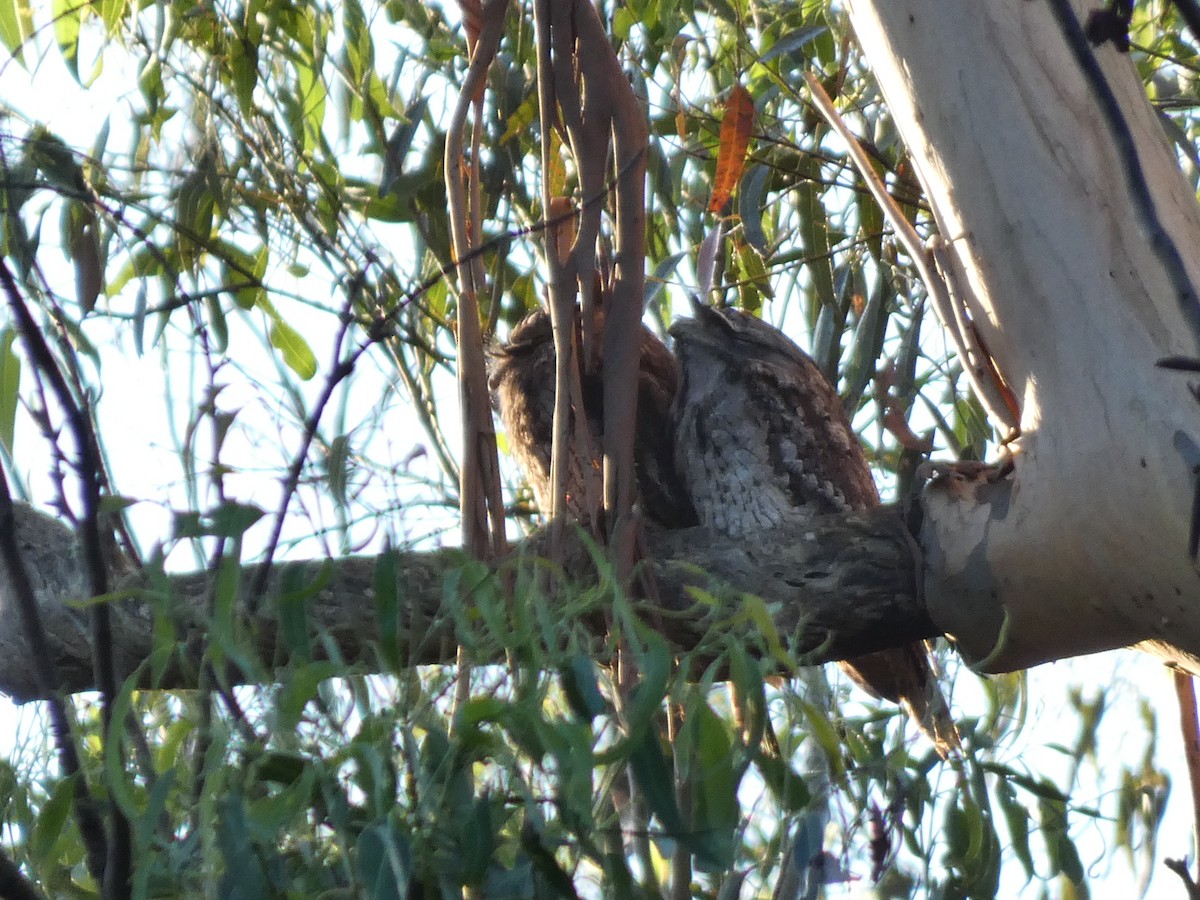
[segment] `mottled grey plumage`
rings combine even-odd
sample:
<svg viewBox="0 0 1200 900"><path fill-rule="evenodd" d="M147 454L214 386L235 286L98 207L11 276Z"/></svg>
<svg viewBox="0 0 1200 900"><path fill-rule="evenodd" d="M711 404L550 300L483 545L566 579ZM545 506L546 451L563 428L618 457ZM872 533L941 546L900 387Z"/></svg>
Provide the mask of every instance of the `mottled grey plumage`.
<svg viewBox="0 0 1200 900"><path fill-rule="evenodd" d="M491 384L512 451L542 510L550 510L550 473L555 381L555 353L549 313L540 309L526 316L512 331L508 342L493 354ZM666 528L688 527L698 522L676 470L671 412L679 377L677 362L665 345L643 325L640 336L637 414L634 457L640 508L651 521ZM578 420L573 409L570 428L572 435L571 467L567 476L567 509L578 522L591 522L590 512L582 508L584 475L600 478L604 406L601 361L597 371L581 375L581 395L587 429L581 435L591 446L582 454L575 452Z"/></svg>
<svg viewBox="0 0 1200 900"><path fill-rule="evenodd" d="M694 318L677 321L671 330L683 373L676 408L677 461L701 522L730 536L777 525L786 519L878 505L878 496L859 440L851 428L838 397L812 360L781 332L760 320L735 310L697 306Z"/></svg>
<svg viewBox="0 0 1200 900"><path fill-rule="evenodd" d="M757 318L731 309L715 309L694 303L694 318L677 321L671 329L682 374L674 411L677 464L700 523L733 537L761 529L822 514L874 507L880 502L863 450L838 397L810 357L778 330ZM866 690L903 704L943 754L958 744L958 736L935 681L925 646L918 644L853 659L842 666Z"/></svg>

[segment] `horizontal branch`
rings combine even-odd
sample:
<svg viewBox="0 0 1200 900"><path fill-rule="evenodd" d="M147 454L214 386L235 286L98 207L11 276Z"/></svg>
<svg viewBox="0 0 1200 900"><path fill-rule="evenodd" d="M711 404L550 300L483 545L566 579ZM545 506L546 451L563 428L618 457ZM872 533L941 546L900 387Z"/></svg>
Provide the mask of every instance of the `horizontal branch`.
<svg viewBox="0 0 1200 900"><path fill-rule="evenodd" d="M114 655L122 678L136 674L139 686L166 689L195 688L202 655L215 649L229 658L238 646L253 646L261 671L249 680L270 680L270 674L298 657L331 658L358 672L382 672L415 665L452 662L459 639L503 661L503 638L479 642L480 614L470 614L496 580L453 549L276 564L263 598L248 597L254 567L243 568L237 600L225 626L209 617L214 577L209 573L130 575L110 601L116 645ZM894 508L880 508L767 531L737 541L699 529L647 533L645 541L655 600L637 600L639 615L679 652L693 650L714 623L748 622L746 596L760 597L775 629L798 660L813 663L856 656L936 635L918 590L919 553ZM63 690L75 692L94 688L94 678L83 605L84 583L73 534L61 523L30 508L17 507L17 527ZM9 579L0 571L0 690L21 702L38 697ZM568 543L563 582L578 589L556 591L558 599L535 598L551 615L580 616L580 589L607 583L578 535ZM520 546L499 570L517 574L517 603L535 603L529 571L545 570L545 536L540 532ZM605 631L604 616L582 613L582 620L599 636Z"/></svg>

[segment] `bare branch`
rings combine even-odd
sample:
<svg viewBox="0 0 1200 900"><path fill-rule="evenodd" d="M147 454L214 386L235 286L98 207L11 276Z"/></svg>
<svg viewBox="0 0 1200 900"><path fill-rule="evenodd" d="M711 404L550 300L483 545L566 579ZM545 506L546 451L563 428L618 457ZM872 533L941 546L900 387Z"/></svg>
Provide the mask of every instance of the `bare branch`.
<svg viewBox="0 0 1200 900"><path fill-rule="evenodd" d="M776 666L788 666L790 659L813 663L853 656L937 635L919 594L919 555L895 508L824 518L805 526L769 530L737 543L699 528L647 534L648 566L659 587L659 597L640 606L643 616L682 653L712 638L741 640ZM264 598L241 598L238 613L254 636L263 681L289 656L272 598L302 590L315 655L340 660L357 671L381 672L398 667L449 662L459 642L472 644L480 663L503 661L503 635L481 634L477 617L460 616L462 600L445 592L447 577L454 574L468 595L488 588L489 579L529 566L545 569L549 538L545 529L493 568L480 568L457 549L287 563L274 566ZM135 675L141 686L171 689L195 687L210 630L207 603L210 572L181 575L132 574L107 604L113 615L119 676ZM95 687L84 641L78 641L80 579L72 535L53 519L19 506L26 528L38 527L50 535L30 564L49 570L48 558L65 560L35 593L66 692ZM43 695L26 662L30 653L19 630L10 626L16 614L11 581L6 578L0 597L0 690L23 702ZM592 549L577 530L565 529L562 575L577 586L611 583L610 573L597 571ZM579 617L578 590L552 591L553 599L535 591L536 578L516 578L517 583L531 585L517 603L548 606L549 615ZM176 624L175 656L148 666L156 618L166 615ZM400 605L394 633L380 634L379 590L393 590ZM603 616L583 617L603 638ZM397 648L395 658L384 663L381 645ZM389 570L395 572L391 585L377 582Z"/></svg>

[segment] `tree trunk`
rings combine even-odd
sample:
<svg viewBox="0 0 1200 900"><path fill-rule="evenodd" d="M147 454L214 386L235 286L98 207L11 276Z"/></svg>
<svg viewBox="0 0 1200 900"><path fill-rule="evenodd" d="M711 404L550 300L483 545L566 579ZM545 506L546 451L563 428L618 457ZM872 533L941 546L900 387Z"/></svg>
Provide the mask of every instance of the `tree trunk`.
<svg viewBox="0 0 1200 900"><path fill-rule="evenodd" d="M1175 354L1197 357L1197 334L1135 209L1116 141L1052 13L1053 2L964 3L947 0L847 0L852 23L926 191L969 315L1019 405L1020 437L1010 445L1015 470L1008 478L961 490L945 482L930 486L925 501L926 602L937 626L955 637L966 658L986 671L1007 670L1152 639L1200 653L1200 580L1188 549L1195 465L1200 461L1200 409L1183 375L1155 368L1156 359ZM1200 274L1200 212L1129 57L1108 44L1093 50L1128 122L1159 220L1183 255L1193 286Z"/></svg>

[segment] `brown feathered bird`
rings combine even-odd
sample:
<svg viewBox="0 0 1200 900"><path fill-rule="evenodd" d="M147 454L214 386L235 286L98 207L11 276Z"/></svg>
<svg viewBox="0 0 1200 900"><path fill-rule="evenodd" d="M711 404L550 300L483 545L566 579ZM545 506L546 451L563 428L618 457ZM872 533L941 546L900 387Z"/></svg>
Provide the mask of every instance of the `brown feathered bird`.
<svg viewBox="0 0 1200 900"><path fill-rule="evenodd" d="M837 395L811 358L777 329L755 317L730 309L717 309L694 303L694 317L677 321L671 329L682 373L674 411L677 465L700 523L733 537L818 515L878 506L880 500L862 448ZM944 757L959 744L958 734L937 685L925 644L874 653L842 663L844 670L867 691L902 704Z"/></svg>
<svg viewBox="0 0 1200 900"><path fill-rule="evenodd" d="M540 309L528 315L512 329L508 342L493 353L491 384L512 452L532 489L540 510L551 510L550 477L555 381L555 353L550 315ZM676 471L673 433L670 416L679 378L677 362L668 349L647 327L641 326L635 446L635 474L640 507L647 518L666 529L697 525L696 515ZM592 520L591 511L583 509L584 477L594 476L598 485L602 449L604 410L601 358L595 371L580 375L584 431L580 431L579 409L572 409L570 424L571 466L567 478L567 510L575 520L588 525ZM588 445L584 453L576 452L579 434Z"/></svg>

